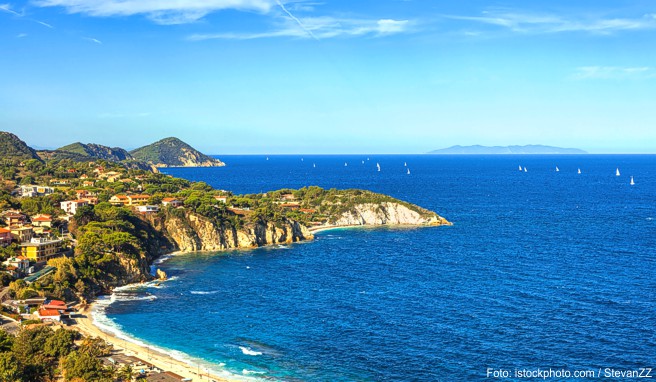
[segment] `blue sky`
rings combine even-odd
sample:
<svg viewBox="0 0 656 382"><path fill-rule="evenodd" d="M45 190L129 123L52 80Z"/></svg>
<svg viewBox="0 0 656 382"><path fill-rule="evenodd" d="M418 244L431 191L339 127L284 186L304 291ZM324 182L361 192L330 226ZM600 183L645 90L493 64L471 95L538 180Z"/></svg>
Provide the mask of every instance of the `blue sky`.
<svg viewBox="0 0 656 382"><path fill-rule="evenodd" d="M592 152L656 153L656 5L652 0L612 1L494 1L389 0L333 1L307 0L44 0L0 2L0 130L12 131L33 146L54 148L76 141L134 148L168 136L176 136L209 154L269 153L419 153L453 145L543 144L582 148Z"/></svg>

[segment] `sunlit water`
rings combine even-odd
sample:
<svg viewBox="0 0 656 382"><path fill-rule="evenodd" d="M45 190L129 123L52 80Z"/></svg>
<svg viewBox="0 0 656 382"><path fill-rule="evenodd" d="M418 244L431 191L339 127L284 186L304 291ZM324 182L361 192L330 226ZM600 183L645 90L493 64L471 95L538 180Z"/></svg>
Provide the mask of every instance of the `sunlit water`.
<svg viewBox="0 0 656 382"><path fill-rule="evenodd" d="M436 211L454 223L452 227L413 229L345 229L321 232L313 242L226 253L200 253L177 256L160 265L174 279L159 286L152 285L121 295L106 310L105 323L150 344L206 360L202 367L224 369L238 375L276 380L337 381L420 381L485 379L487 368L564 368L569 370L611 367L621 369L656 366L656 156L515 156L505 157L355 156L228 156L226 168L166 169L168 174L209 183L216 188L246 193L314 185L330 188L363 188L385 193ZM528 172L518 172L519 165L528 167ZM637 185L628 185L632 174ZM623 175L614 176L617 166Z"/></svg>

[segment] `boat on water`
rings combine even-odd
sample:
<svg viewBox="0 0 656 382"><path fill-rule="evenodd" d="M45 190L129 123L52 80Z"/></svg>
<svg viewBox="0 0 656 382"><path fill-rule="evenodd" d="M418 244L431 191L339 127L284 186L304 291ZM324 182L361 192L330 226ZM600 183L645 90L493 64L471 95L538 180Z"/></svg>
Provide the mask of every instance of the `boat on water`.
<svg viewBox="0 0 656 382"><path fill-rule="evenodd" d="M404 167L407 167L407 162L404 162Z"/></svg>
<svg viewBox="0 0 656 382"><path fill-rule="evenodd" d="M313 168L316 168L316 164L313 163Z"/></svg>
<svg viewBox="0 0 656 382"><path fill-rule="evenodd" d="M633 176L631 176L630 181L630 185L635 185L634 179Z"/></svg>
<svg viewBox="0 0 656 382"><path fill-rule="evenodd" d="M527 172L527 168L525 166L524 168L524 172Z"/></svg>
<svg viewBox="0 0 656 382"><path fill-rule="evenodd" d="M581 172L580 167L577 172L579 173L577 174L581 174Z"/></svg>
<svg viewBox="0 0 656 382"><path fill-rule="evenodd" d="M522 171L523 170L521 165L519 165L519 171Z"/></svg>
<svg viewBox="0 0 656 382"><path fill-rule="evenodd" d="M408 176L410 174L410 170L408 167L407 172Z"/></svg>
<svg viewBox="0 0 656 382"><path fill-rule="evenodd" d="M559 166L556 166L555 171L558 172L560 171L558 167Z"/></svg>
<svg viewBox="0 0 656 382"><path fill-rule="evenodd" d="M344 166L348 166L348 163L345 162Z"/></svg>
<svg viewBox="0 0 656 382"><path fill-rule="evenodd" d="M380 171L380 167L379 163L375 164L377 165L377 171L381 172Z"/></svg>
<svg viewBox="0 0 656 382"><path fill-rule="evenodd" d="M620 176L620 172L618 167L616 170L616 176Z"/></svg>

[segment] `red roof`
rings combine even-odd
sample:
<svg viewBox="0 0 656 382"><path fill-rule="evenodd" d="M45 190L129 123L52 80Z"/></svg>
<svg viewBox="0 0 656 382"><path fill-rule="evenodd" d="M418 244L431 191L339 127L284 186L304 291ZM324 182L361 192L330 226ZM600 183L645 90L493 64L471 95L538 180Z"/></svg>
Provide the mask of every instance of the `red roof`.
<svg viewBox="0 0 656 382"><path fill-rule="evenodd" d="M3 228L0 228L0 233L10 233L11 231L7 229Z"/></svg>
<svg viewBox="0 0 656 382"><path fill-rule="evenodd" d="M51 218L45 217L37 217L32 219L33 222L37 221L38 222L47 222L52 220Z"/></svg>
<svg viewBox="0 0 656 382"><path fill-rule="evenodd" d="M58 300L50 300L49 304L47 305L58 306L66 306L66 303L64 301Z"/></svg>
<svg viewBox="0 0 656 382"><path fill-rule="evenodd" d="M162 201L165 202L169 202L178 201L178 199L170 197L166 197L168 198L163 198Z"/></svg>
<svg viewBox="0 0 656 382"><path fill-rule="evenodd" d="M57 317L61 316L61 315L58 310L52 309L41 309L38 311L38 315L42 317Z"/></svg>

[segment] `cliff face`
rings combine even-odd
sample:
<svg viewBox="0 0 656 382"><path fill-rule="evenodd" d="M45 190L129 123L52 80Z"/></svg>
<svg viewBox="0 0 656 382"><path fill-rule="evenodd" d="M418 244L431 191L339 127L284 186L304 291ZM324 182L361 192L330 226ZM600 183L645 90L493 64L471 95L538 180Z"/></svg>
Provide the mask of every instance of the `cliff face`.
<svg viewBox="0 0 656 382"><path fill-rule="evenodd" d="M401 204L388 202L378 204L368 203L355 205L351 210L344 213L330 225L339 226L368 225L451 225L450 222L436 214L421 214Z"/></svg>
<svg viewBox="0 0 656 382"><path fill-rule="evenodd" d="M295 221L289 219L277 224L270 222L260 222L251 227L236 229L230 226L220 226L208 219L195 213L187 212L183 217L173 214L168 214L163 218L155 218L151 221L154 226L161 231L177 246L178 250L186 252L193 251L216 251L243 248L250 248L274 244L281 244L309 240L314 237L305 226Z"/></svg>

